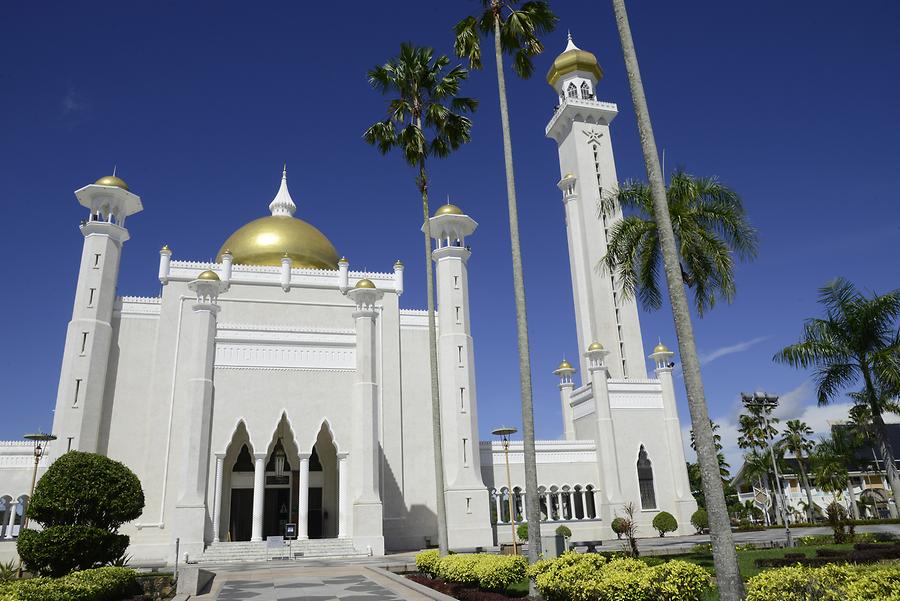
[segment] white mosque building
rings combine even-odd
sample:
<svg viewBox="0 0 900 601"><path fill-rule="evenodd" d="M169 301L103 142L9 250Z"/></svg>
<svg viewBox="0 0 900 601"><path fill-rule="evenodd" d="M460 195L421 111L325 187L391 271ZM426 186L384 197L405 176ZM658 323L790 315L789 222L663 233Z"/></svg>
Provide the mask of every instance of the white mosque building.
<svg viewBox="0 0 900 601"><path fill-rule="evenodd" d="M258 553L267 537L284 535L287 524L295 524L299 553L345 555L415 549L437 542L426 312L401 307L404 267L399 261L385 272L357 272L321 231L296 216L285 173L267 215L240 227L224 240L214 263L177 259L166 245L160 252L158 277L163 286L160 297L117 296L119 263L134 215L143 210L142 199L119 177L107 176L77 190L75 196L88 212L81 228L84 239L72 317L68 325L52 433L57 436L38 471L69 449L101 453L127 464L140 478L147 498L143 516L121 530L132 538L129 553L138 561L174 561L176 551L200 562ZM660 343L650 354L655 376L649 379L635 300L621 296L613 277L594 268L606 252L607 218L597 219L599 196L617 184L610 131L618 107L594 97L602 72L594 56L570 42L547 74L559 102L545 132L558 146L562 203L558 227L566 227L579 347L585 350L575 366L564 360L556 370L566 438L536 442L540 490L525 492L522 442L510 443L511 492L500 443L479 440L474 352L467 272L477 221L453 204L440 207L431 219L436 272L443 456L449 542L452 549L486 548L510 540L509 495L513 496L516 515L523 513L523 494L539 494L546 530L567 524L576 542L611 539L610 521L630 502L637 506L641 533L652 536L651 520L661 510L675 515L684 534L695 506L689 487L672 378L672 353ZM18 441L0 443L0 557L12 554L32 481L31 446Z"/></svg>

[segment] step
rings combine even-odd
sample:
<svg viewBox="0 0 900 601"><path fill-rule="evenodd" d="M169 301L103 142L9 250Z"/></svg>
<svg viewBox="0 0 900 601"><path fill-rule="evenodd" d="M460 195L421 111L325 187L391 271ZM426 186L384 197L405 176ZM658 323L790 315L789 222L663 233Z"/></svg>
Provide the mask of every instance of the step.
<svg viewBox="0 0 900 601"><path fill-rule="evenodd" d="M270 557L277 557L281 550L267 550L265 542L241 541L237 542L224 542L214 543L208 547L197 561L204 564L217 563L260 562L266 561ZM312 540L293 541L290 551L295 557L312 558L339 557L355 557L366 556L365 552L358 551L353 545L352 540L346 539L310 539Z"/></svg>

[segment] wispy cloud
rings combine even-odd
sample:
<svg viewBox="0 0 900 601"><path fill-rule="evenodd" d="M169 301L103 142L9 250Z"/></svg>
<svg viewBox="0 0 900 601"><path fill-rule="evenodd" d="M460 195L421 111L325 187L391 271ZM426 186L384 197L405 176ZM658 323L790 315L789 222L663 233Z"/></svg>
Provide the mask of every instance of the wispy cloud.
<svg viewBox="0 0 900 601"><path fill-rule="evenodd" d="M725 356L746 351L758 344L770 338L770 336L760 336L752 339L716 349L708 353L701 353L699 358L701 365L705 365Z"/></svg>
<svg viewBox="0 0 900 601"><path fill-rule="evenodd" d="M90 103L86 97L73 86L70 85L60 101L60 107L61 113L64 118L74 118L86 112L90 109Z"/></svg>

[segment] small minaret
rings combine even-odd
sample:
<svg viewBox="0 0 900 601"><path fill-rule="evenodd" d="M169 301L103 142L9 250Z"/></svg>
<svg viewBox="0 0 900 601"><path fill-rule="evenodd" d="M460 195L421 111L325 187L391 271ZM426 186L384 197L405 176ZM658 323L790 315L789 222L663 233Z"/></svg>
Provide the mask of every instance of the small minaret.
<svg viewBox="0 0 900 601"><path fill-rule="evenodd" d="M565 440L576 440L574 420L572 410L570 403L571 394L574 388L574 381L573 376L576 370L572 366L566 359L563 359L556 370L553 373L559 377L560 381L559 385L565 436Z"/></svg>
<svg viewBox="0 0 900 601"><path fill-rule="evenodd" d="M63 443L55 447L61 453L69 449L98 453L103 447L99 438L112 336L112 320L122 248L130 236L124 226L126 218L143 210L140 197L131 192L123 180L113 174L75 191L78 202L90 211L80 228L84 241L76 288L72 317L68 325L57 397L53 431Z"/></svg>
<svg viewBox="0 0 900 601"><path fill-rule="evenodd" d="M432 255L436 268L438 319L438 344L443 451L449 544L453 548L469 548L492 545L492 537L489 525L489 505L488 494L482 478L477 416L474 355L470 324L467 263L471 254L465 239L475 231L477 223L457 206L448 203L438 209L430 220L431 234L436 243Z"/></svg>
<svg viewBox="0 0 900 601"><path fill-rule="evenodd" d="M618 183L610 137L609 123L617 116L617 105L596 100L596 87L603 73L594 55L577 47L570 36L565 51L556 58L546 78L556 92L558 105L546 129L546 135L557 142L561 177L557 184L563 196L579 349L596 341L602 343L609 351L607 366L611 378L646 379L647 375L636 303L633 298L623 298L621 287L607 270L597 269L606 254L609 229L621 214L597 216L599 200L615 191ZM581 357L581 372L587 376L586 359Z"/></svg>
<svg viewBox="0 0 900 601"><path fill-rule="evenodd" d="M661 385L663 402L663 407L668 451L674 471L673 476L675 499L680 515L675 516L681 524L682 515L687 515L688 519L695 508L693 496L691 494L687 471L682 467L686 465L682 440L680 421L678 414L672 373L674 366L672 359L675 355L660 341L653 350L649 357L655 364L655 373Z"/></svg>
<svg viewBox="0 0 900 601"><path fill-rule="evenodd" d="M609 375L606 359L610 353L598 342L593 342L588 347L583 356L588 367L590 384L595 405L596 435L598 465L601 481L601 511L609 513L602 519L609 520L624 503L622 496L622 485L618 467L619 465L617 446L610 405L608 381Z"/></svg>

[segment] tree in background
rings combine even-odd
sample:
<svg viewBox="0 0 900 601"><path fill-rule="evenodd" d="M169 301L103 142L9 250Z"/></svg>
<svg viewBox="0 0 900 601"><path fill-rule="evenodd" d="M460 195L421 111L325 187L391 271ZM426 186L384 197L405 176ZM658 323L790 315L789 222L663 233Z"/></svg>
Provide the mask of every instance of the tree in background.
<svg viewBox="0 0 900 601"><path fill-rule="evenodd" d="M445 157L470 140L472 121L464 114L475 112L477 100L458 96L461 82L468 77L468 71L459 65L445 71L451 60L443 54L435 58L432 49L403 43L398 56L368 72L369 83L377 90L392 97L388 104L387 118L372 125L364 134L365 141L376 146L383 155L397 148L408 164L417 170L416 184L421 196L426 274L431 390L433 451L435 466L439 551L442 556L448 552L444 482L435 317L434 282L431 249L430 215L426 164L428 159Z"/></svg>
<svg viewBox="0 0 900 601"><path fill-rule="evenodd" d="M786 347L775 355L774 360L799 368L813 368L819 405L826 405L836 398L839 392L861 381L864 387L853 397L854 401L867 407L870 413L876 442L885 464L887 479L896 503L900 500L900 478L882 414L900 410L896 399L900 391L900 289L881 295L864 296L850 281L838 278L819 290L819 301L825 309L825 317L806 320L800 342Z"/></svg>
<svg viewBox="0 0 900 601"><path fill-rule="evenodd" d="M730 465L725 458L721 441L721 436L718 432L720 426L710 419L710 426L712 430L718 459L720 476L721 476L726 499L730 515L739 504L737 492L733 486L730 471ZM705 497L703 490L699 463L693 463L687 462L687 470L692 494L700 507L705 508ZM696 444L693 429L691 429L690 436L692 449L696 452Z"/></svg>
<svg viewBox="0 0 900 601"><path fill-rule="evenodd" d="M510 231L520 375L520 392L522 408L523 443L526 496L526 518L532 526L529 532L528 548L530 562L535 563L541 556L540 507L538 494L530 494L538 489L535 443L531 372L524 279L519 237L518 214L511 137L503 59L504 54L513 55L513 71L522 78L529 78L533 72L533 58L544 50L539 35L554 30L557 19L546 2L531 0L519 6L518 0L482 0L482 12L477 16L467 16L455 26L455 50L457 55L467 59L472 69L482 68L480 35L493 35L493 40L499 96ZM531 594L537 594L532 583Z"/></svg>
<svg viewBox="0 0 900 601"><path fill-rule="evenodd" d="M70 451L52 463L38 483L27 509L28 518L42 525L42 530L27 529L19 533L17 550L26 568L31 572L47 576L59 577L76 570L82 570L107 565L123 555L129 543L129 536L117 533L120 525L140 517L144 507L144 496L139 479L130 469L123 464L100 455L75 451Z"/></svg>
<svg viewBox="0 0 900 601"><path fill-rule="evenodd" d="M809 483L806 464L810 453L814 450L815 444L810 438L814 431L806 423L796 419L787 421L785 430L777 444L779 448L792 454L796 460L802 485L806 494L807 500L805 509L809 523L813 523L815 519L814 509L815 505L813 501L811 487Z"/></svg>
<svg viewBox="0 0 900 601"><path fill-rule="evenodd" d="M709 416L684 280L680 268L679 251L666 196L666 191L639 67L624 0L612 0L613 9L623 51L625 65L635 112L652 202L652 210L678 342L691 421L696 431L697 451L710 525L710 536L719 594L722 601L737 601L744 597L744 588L740 573L727 505L721 480L712 430L709 425Z"/></svg>
<svg viewBox="0 0 900 601"><path fill-rule="evenodd" d="M849 470L855 459L858 443L852 431L845 428L832 428L831 435L818 443L811 458L814 478L819 489L831 493L839 499L846 491L851 512L855 520L859 518L859 513L849 476Z"/></svg>
<svg viewBox="0 0 900 601"><path fill-rule="evenodd" d="M769 454L770 441L778 435L778 430L775 425L780 421L771 415L775 407L758 404L753 404L746 408L747 413L743 414L739 417L739 430L738 447L747 451L744 456L746 474L753 474L766 492L769 497L773 498L775 494L775 489L771 481L772 475L772 466ZM776 515L780 520L785 518L776 511Z"/></svg>

